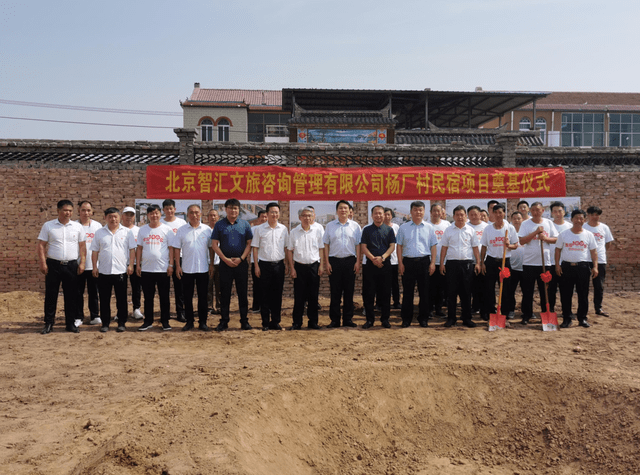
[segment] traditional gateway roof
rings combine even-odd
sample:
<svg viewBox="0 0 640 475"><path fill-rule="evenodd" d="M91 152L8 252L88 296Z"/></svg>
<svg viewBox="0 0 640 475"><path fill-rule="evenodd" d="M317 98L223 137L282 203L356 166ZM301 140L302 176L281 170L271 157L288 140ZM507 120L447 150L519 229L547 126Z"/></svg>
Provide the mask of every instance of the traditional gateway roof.
<svg viewBox="0 0 640 475"><path fill-rule="evenodd" d="M308 112L303 112L296 116L291 118L287 123L291 126L323 125L340 126L373 126L394 127L397 122L383 113L372 111L368 112L340 111L310 111Z"/></svg>
<svg viewBox="0 0 640 475"><path fill-rule="evenodd" d="M444 145L457 144L480 145L496 145L496 135L502 131L494 129L478 129L474 134L465 129L459 130L450 130L444 129L431 131L417 130L413 131L399 130L395 130L395 144L425 145ZM543 142L539 135L535 133L524 133L519 136L517 144L521 146L544 146Z"/></svg>
<svg viewBox="0 0 640 475"><path fill-rule="evenodd" d="M575 92L552 92L547 96L536 101L536 110L564 110L587 111L640 111L640 93ZM522 110L531 110L534 104L529 104L519 108Z"/></svg>
<svg viewBox="0 0 640 475"><path fill-rule="evenodd" d="M544 98L549 93L537 92L455 92L423 90L359 90L337 89L282 89L282 110L287 111L294 111L294 104L304 109L316 111L323 110L356 110L379 111L390 105L392 116L400 127L407 129L418 128L425 128L425 124L431 123L438 127L451 128L476 128L492 119L499 117L512 110L520 108L530 102Z"/></svg>

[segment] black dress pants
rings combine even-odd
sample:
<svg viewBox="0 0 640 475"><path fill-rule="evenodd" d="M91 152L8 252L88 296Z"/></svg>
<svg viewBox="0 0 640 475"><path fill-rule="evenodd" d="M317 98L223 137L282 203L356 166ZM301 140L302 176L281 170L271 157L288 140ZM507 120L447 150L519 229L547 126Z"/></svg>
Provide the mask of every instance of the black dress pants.
<svg viewBox="0 0 640 475"><path fill-rule="evenodd" d="M457 298L460 297L461 309L461 319L465 322L471 321L471 297L472 281L474 273L474 265L472 260L447 260L445 267L446 271L445 274L447 285L447 305L448 313L447 320L454 323L457 319L456 314Z"/></svg>
<svg viewBox="0 0 640 475"><path fill-rule="evenodd" d="M571 316L572 299L574 287L578 296L578 302L577 317L579 322L586 320L588 311L588 299L589 283L591 272L591 268L590 263L586 262L572 263L564 262L561 264L562 272L562 279L560 283L561 300L563 320L569 320Z"/></svg>
<svg viewBox="0 0 640 475"><path fill-rule="evenodd" d="M77 293L78 295L77 272L78 266L77 261L70 261L66 264L62 264L56 260L47 258L46 262L48 270L45 280L44 323L54 325L60 283L63 289L65 316L65 324L67 328L73 327L74 321L77 317Z"/></svg>
<svg viewBox="0 0 640 475"><path fill-rule="evenodd" d="M329 276L331 297L330 304L330 318L333 324L340 324L340 306L342 300L343 302L343 312L342 319L343 323L351 322L353 317L354 310L353 297L355 286L355 278L354 267L356 263L356 256L344 257L346 258L329 257L329 262L333 271Z"/></svg>
<svg viewBox="0 0 640 475"><path fill-rule="evenodd" d="M606 264L598 263L598 276L592 279L594 291L594 306L596 311L599 311L602 307L605 280L606 278ZM591 263L591 268L593 268L593 263Z"/></svg>
<svg viewBox="0 0 640 475"><path fill-rule="evenodd" d="M500 268L502 264L502 258L495 258L488 256L485 261L486 273L484 277L484 305L482 311L483 316L488 316L496 310L497 312L496 301L496 287L499 287L500 281ZM515 298L511 289L511 277L503 280L503 288L501 310L501 314L507 316L515 307ZM505 267L511 270L510 263L510 259L506 258L505 263Z"/></svg>
<svg viewBox="0 0 640 475"><path fill-rule="evenodd" d="M91 320L99 317L98 281L98 279L92 276L92 270L86 270L77 277L77 319L82 320L84 319L84 295L85 285L86 285L88 297L88 304Z"/></svg>
<svg viewBox="0 0 640 475"><path fill-rule="evenodd" d="M319 284L320 278L318 274L319 262L308 264L302 264L295 261L294 266L296 273L296 277L294 280L294 305L292 315L293 321L293 325L301 326L303 322L304 306L305 302L308 303L307 307L308 325L318 324L318 302Z"/></svg>
<svg viewBox="0 0 640 475"><path fill-rule="evenodd" d="M183 284L182 280L177 278L175 271L172 275L173 286L174 288L175 308L177 317L184 316L185 312L184 305L184 293Z"/></svg>
<svg viewBox="0 0 640 475"><path fill-rule="evenodd" d="M141 305L141 278L137 276L136 269L137 265L134 265L133 273L129 277L131 287L131 291L133 310L140 309Z"/></svg>
<svg viewBox="0 0 640 475"><path fill-rule="evenodd" d="M111 275L99 274L97 281L98 282L100 305L100 316L103 327L109 327L111 319L111 293L113 289L116 298L116 302L118 322L118 326L124 326L128 318L127 299L127 273Z"/></svg>
<svg viewBox="0 0 640 475"><path fill-rule="evenodd" d="M220 304L221 316L220 323L227 326L230 318L230 306L231 296L234 280L238 297L240 320L241 323L248 323L248 262L245 260L235 267L230 267L222 261L219 266L221 295Z"/></svg>
<svg viewBox="0 0 640 475"><path fill-rule="evenodd" d="M547 312L544 284L540 276L543 272L542 266L532 266L524 265L521 286L523 295L521 307L524 318L530 318L533 314L533 309L534 287L536 283L539 291L541 311ZM549 293L549 311L554 312L556 297L555 293Z"/></svg>
<svg viewBox="0 0 640 475"><path fill-rule="evenodd" d="M364 293L363 297L367 323L371 323L375 322L374 305L375 300L381 308L381 322L388 322L390 315L391 281L391 266L388 260L383 263L383 268L376 267L371 261L367 261L363 269L363 283Z"/></svg>
<svg viewBox="0 0 640 475"><path fill-rule="evenodd" d="M193 304L194 290L197 289L198 300L197 309L198 307L199 325L206 324L208 315L208 292L209 276L207 271L203 273L183 273L182 278L184 301L185 317L187 322L192 324L195 322Z"/></svg>
<svg viewBox="0 0 640 475"><path fill-rule="evenodd" d="M144 298L144 325L152 325L154 318L154 301L156 286L158 293L160 302L161 322L163 326L169 326L170 310L170 278L166 272L147 272L141 271L141 281Z"/></svg>
<svg viewBox="0 0 640 475"><path fill-rule="evenodd" d="M261 309L261 301L262 293L260 289L261 280L256 276L255 271L255 264L251 262L250 266L252 279L252 285L253 299L251 309L256 311Z"/></svg>
<svg viewBox="0 0 640 475"><path fill-rule="evenodd" d="M402 277L403 289L403 296L401 314L403 324L409 324L413 321L414 297L414 292L417 283L419 298L419 307L418 320L420 323L428 321L429 307L429 289L430 281L429 277L430 256L417 258L403 258L404 269L404 273Z"/></svg>
<svg viewBox="0 0 640 475"><path fill-rule="evenodd" d="M285 275L285 267L284 260L276 261L272 262L259 260L258 264L261 273L259 286L261 294L261 308L262 326L267 327L279 325L281 321L282 298Z"/></svg>

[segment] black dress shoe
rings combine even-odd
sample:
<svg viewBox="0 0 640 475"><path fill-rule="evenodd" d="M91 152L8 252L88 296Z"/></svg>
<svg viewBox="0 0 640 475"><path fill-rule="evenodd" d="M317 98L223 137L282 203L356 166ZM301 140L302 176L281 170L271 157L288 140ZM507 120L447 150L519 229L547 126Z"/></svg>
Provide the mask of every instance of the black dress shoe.
<svg viewBox="0 0 640 475"><path fill-rule="evenodd" d="M73 333L79 333L79 328L74 325L65 328L65 331Z"/></svg>
<svg viewBox="0 0 640 475"><path fill-rule="evenodd" d="M205 323L201 323L198 328L202 331L210 331L210 327Z"/></svg>
<svg viewBox="0 0 640 475"><path fill-rule="evenodd" d="M562 328L569 328L572 324L572 320L570 319L565 319L560 326Z"/></svg>
<svg viewBox="0 0 640 475"><path fill-rule="evenodd" d="M437 310L435 313L436 316L439 317L444 317L447 315L441 310Z"/></svg>
<svg viewBox="0 0 640 475"><path fill-rule="evenodd" d="M398 310L402 308L401 305L402 304L396 303L390 308Z"/></svg>
<svg viewBox="0 0 640 475"><path fill-rule="evenodd" d="M189 331L193 329L195 324L190 322L188 323L182 327L181 331Z"/></svg>
<svg viewBox="0 0 640 475"><path fill-rule="evenodd" d="M107 326L103 326L100 328L100 332L107 332L109 331L109 327Z"/></svg>
<svg viewBox="0 0 640 475"><path fill-rule="evenodd" d="M596 314L605 317L610 317L609 313L608 315L602 308L597 310L596 309Z"/></svg>
<svg viewBox="0 0 640 475"><path fill-rule="evenodd" d="M490 321L490 316L487 314L481 314L481 317L483 321ZM528 319L527 320L528 322Z"/></svg>
<svg viewBox="0 0 640 475"><path fill-rule="evenodd" d="M321 328L317 323L309 323L307 327L308 329L312 329L317 330Z"/></svg>
<svg viewBox="0 0 640 475"><path fill-rule="evenodd" d="M263 333L265 331L268 331L270 328L267 326L263 326L262 329Z"/></svg>
<svg viewBox="0 0 640 475"><path fill-rule="evenodd" d="M456 325L456 320L448 319L447 319L444 325L444 327L449 328Z"/></svg>
<svg viewBox="0 0 640 475"><path fill-rule="evenodd" d="M226 324L220 323L215 329L215 331L220 332L229 330L228 329L228 325Z"/></svg>
<svg viewBox="0 0 640 475"><path fill-rule="evenodd" d="M241 329L244 330L252 330L252 326L247 322L241 324Z"/></svg>
<svg viewBox="0 0 640 475"><path fill-rule="evenodd" d="M282 330L282 328L280 324L276 323L273 323L269 325L269 329L274 330Z"/></svg>
<svg viewBox="0 0 640 475"><path fill-rule="evenodd" d="M331 322L326 328L339 328L340 326L340 324L335 322Z"/></svg>
<svg viewBox="0 0 640 475"><path fill-rule="evenodd" d="M374 326L375 325L371 322L367 321L366 323L362 325L363 330L364 329L368 329Z"/></svg>
<svg viewBox="0 0 640 475"><path fill-rule="evenodd" d="M525 325L529 324L529 319L531 318L527 317L524 317L524 315L520 323L523 325Z"/></svg>
<svg viewBox="0 0 640 475"><path fill-rule="evenodd" d="M41 332L41 334L47 334L51 332L52 332L53 328L53 324L45 324L44 328Z"/></svg>
<svg viewBox="0 0 640 475"><path fill-rule="evenodd" d="M401 324L401 328L407 328L412 324L405 322L404 322Z"/></svg>
<svg viewBox="0 0 640 475"><path fill-rule="evenodd" d="M578 325L585 328L589 328L591 326L586 319L581 321L580 321Z"/></svg>
<svg viewBox="0 0 640 475"><path fill-rule="evenodd" d="M288 329L291 331L299 330L301 329L301 325L295 324ZM320 328L316 326L318 325L315 326L318 328Z"/></svg>
<svg viewBox="0 0 640 475"><path fill-rule="evenodd" d="M467 321L463 321L463 325L466 327L470 328L474 328L477 326L476 323L471 320L465 320Z"/></svg>
<svg viewBox="0 0 640 475"><path fill-rule="evenodd" d="M181 323L186 323L186 317L185 319L184 315L178 315L176 318L177 321Z"/></svg>
<svg viewBox="0 0 640 475"><path fill-rule="evenodd" d="M117 332L124 332L126 331L126 327L123 325L119 326L116 329Z"/></svg>
<svg viewBox="0 0 640 475"><path fill-rule="evenodd" d="M345 327L357 327L357 324L350 320L350 321L343 322L342 326Z"/></svg>
<svg viewBox="0 0 640 475"><path fill-rule="evenodd" d="M426 320L422 320L424 321L419 322L420 327L427 328L428 326L428 321Z"/></svg>
<svg viewBox="0 0 640 475"><path fill-rule="evenodd" d="M388 321L384 321L381 323L382 327L386 328L390 328L391 326L389 322Z"/></svg>

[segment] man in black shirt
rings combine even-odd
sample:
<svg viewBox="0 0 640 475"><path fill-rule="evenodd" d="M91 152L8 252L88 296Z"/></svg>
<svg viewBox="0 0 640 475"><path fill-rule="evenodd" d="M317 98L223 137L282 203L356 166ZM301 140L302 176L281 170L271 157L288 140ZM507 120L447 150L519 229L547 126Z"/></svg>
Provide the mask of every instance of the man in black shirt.
<svg viewBox="0 0 640 475"><path fill-rule="evenodd" d="M381 307L381 322L383 327L389 328L391 283L391 266L389 258L395 248L396 239L392 228L384 223L384 207L377 205L372 208L373 224L365 227L362 232L361 245L362 251L367 259L363 272L364 293L363 297L367 321L362 327L366 329L374 326L374 301L377 294L377 300Z"/></svg>

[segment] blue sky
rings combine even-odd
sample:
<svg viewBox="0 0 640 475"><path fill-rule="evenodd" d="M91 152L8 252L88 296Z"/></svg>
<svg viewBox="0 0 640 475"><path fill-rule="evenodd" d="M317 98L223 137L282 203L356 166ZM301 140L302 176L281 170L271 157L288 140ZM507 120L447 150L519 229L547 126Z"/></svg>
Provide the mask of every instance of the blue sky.
<svg viewBox="0 0 640 475"><path fill-rule="evenodd" d="M164 129L65 124L0 118L0 138L127 140L176 141L172 128L182 126L181 116L135 115L19 106L1 101L18 101L102 108L125 109L181 113L179 102L191 94L195 81L205 88L277 89L294 87L374 89L421 89L471 91L478 85L487 90L532 91L591 91L638 92L638 60L640 1L541 0L353 1L315 0L211 1L189 2L136 0L100 2L67 0L47 1L0 1L0 112L0 116L82 122L158 126Z"/></svg>

